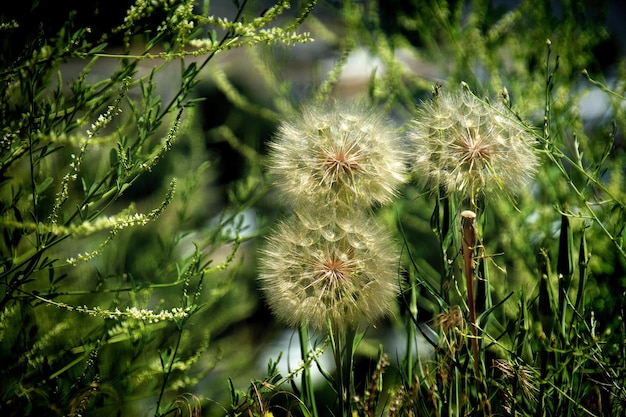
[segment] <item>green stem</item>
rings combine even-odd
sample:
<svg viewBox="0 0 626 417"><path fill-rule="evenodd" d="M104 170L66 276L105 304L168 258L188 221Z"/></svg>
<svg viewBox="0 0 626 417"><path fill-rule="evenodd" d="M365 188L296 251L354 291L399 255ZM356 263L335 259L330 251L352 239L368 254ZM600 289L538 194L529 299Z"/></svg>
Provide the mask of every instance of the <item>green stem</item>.
<svg viewBox="0 0 626 417"><path fill-rule="evenodd" d="M182 324L178 326L178 335L175 348L172 353L168 359L169 363L166 370L164 369L165 372L159 395L156 406L155 417L159 417L163 415L159 411L163 398L169 377L171 376L172 369L177 357L181 342L182 338L183 330L183 326Z"/></svg>
<svg viewBox="0 0 626 417"><path fill-rule="evenodd" d="M311 378L310 363L308 355L309 351L307 326L305 324L301 324L299 330L300 345L301 351L301 355L304 365L302 376L302 386L303 400L310 413L311 416L316 417L318 416L314 391Z"/></svg>
<svg viewBox="0 0 626 417"><path fill-rule="evenodd" d="M413 369L414 362L413 357L413 347L415 342L416 334L415 330L417 315L417 288L418 284L416 274L415 273L410 276L411 281L411 285L409 307L409 313L411 316L407 321L407 339L406 352L407 380L409 384L412 383L414 375L413 374L414 370Z"/></svg>
<svg viewBox="0 0 626 417"><path fill-rule="evenodd" d="M330 334L337 373L337 378L335 382L338 398L340 416L351 417L351 399L354 395L353 364L353 360L355 333L355 329L351 328L346 329L336 323L331 321L330 326Z"/></svg>

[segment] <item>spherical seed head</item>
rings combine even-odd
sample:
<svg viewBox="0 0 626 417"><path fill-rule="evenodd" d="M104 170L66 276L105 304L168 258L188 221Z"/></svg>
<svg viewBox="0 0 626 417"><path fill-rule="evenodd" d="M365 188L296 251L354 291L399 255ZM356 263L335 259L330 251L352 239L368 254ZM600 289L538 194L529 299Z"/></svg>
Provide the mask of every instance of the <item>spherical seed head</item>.
<svg viewBox="0 0 626 417"><path fill-rule="evenodd" d="M363 216L356 216L353 226L332 224L312 230L303 227L297 217L293 217L279 224L276 230L269 236L260 261L260 281L265 298L276 317L285 324L295 326L305 323L318 330L325 329L329 321L342 326L355 326L362 322L372 322L388 313L398 291L397 272L398 255L393 241L384 231ZM327 235L335 236L332 240L325 239Z"/></svg>
<svg viewBox="0 0 626 417"><path fill-rule="evenodd" d="M398 135L382 115L362 105L331 104L305 106L299 115L281 124L274 140L270 145L269 170L277 186L293 205L308 204L318 205L343 203L348 204L366 204L387 203L392 200L398 188L405 178L405 156Z"/></svg>
<svg viewBox="0 0 626 417"><path fill-rule="evenodd" d="M447 192L459 192L474 198L477 193L502 192L507 195L518 193L535 174L538 163L538 158L534 151L535 140L502 104L490 105L480 100L468 91L454 94L441 93L431 101L422 103L406 137L412 145L412 170L435 190L442 186Z"/></svg>

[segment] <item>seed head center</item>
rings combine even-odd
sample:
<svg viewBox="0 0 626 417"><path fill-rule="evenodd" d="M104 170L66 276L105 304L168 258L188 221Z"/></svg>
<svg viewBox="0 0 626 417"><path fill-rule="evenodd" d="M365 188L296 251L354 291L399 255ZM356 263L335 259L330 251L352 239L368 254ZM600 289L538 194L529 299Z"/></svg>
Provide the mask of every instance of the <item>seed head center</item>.
<svg viewBox="0 0 626 417"><path fill-rule="evenodd" d="M316 272L316 277L321 280L326 281L330 284L338 283L346 279L347 272L345 262L336 256L332 255L326 259L322 265L320 265L320 269Z"/></svg>
<svg viewBox="0 0 626 417"><path fill-rule="evenodd" d="M347 289L351 287L350 277L356 268L356 262L349 259L344 259L340 256L334 253L326 252L324 259L320 259L314 267L313 274L313 280L307 288L315 286L318 288L320 300L328 297L331 299L337 299L342 297L341 295Z"/></svg>
<svg viewBox="0 0 626 417"><path fill-rule="evenodd" d="M459 146L461 153L461 163L469 165L470 170L476 166L479 168L488 164L491 154L490 144L483 140L475 129L467 129L467 135L460 135Z"/></svg>
<svg viewBox="0 0 626 417"><path fill-rule="evenodd" d="M338 146L323 150L321 160L323 167L323 171L322 182L332 185L340 182L352 184L355 180L355 174L362 171L362 155L360 150L355 142L347 143L343 142Z"/></svg>

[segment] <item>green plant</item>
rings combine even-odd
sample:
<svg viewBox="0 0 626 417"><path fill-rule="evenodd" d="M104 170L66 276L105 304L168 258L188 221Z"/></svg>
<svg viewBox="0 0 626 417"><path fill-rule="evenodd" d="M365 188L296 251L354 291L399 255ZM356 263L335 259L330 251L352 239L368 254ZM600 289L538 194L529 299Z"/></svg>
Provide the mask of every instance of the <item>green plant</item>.
<svg viewBox="0 0 626 417"><path fill-rule="evenodd" d="M258 44L307 42L307 34L294 32L303 16L279 26L274 23L290 4L280 1L259 17L249 16L244 3L236 4L232 18L211 16L208 2L196 9L194 1L138 1L103 23L95 17L104 9L60 4L58 11L34 1L29 14L21 14L21 7L2 13L1 106L0 211L3 235L0 247L0 306L2 325L0 352L3 362L0 409L3 415L60 415L150 413L158 416L178 414L187 407L197 413L194 397L183 393L203 379L219 360L218 334L250 314L255 304L249 289L234 279L242 262L240 246L255 233L247 229L242 213L265 193L259 179L228 184L229 196L224 201L209 181L220 160L199 143L197 86L215 55L231 49ZM40 28L31 23L39 17ZM61 20L48 18L54 12ZM226 203L228 210L216 209Z"/></svg>
<svg viewBox="0 0 626 417"><path fill-rule="evenodd" d="M377 209L378 215L397 221L406 245L407 286L402 294L407 340L406 357L394 365L399 377L395 384L388 365L372 367L372 383L349 388L356 395L341 413L408 415L605 415L623 412L624 362L613 354L623 346L623 284L618 277L624 266L622 204L623 150L614 144L617 132L624 128L622 82L611 88L590 78L585 68L596 65L591 47L601 45L608 33L597 20L581 22L576 3L558 18L548 7L525 2L510 10L498 9L485 2L403 2L390 17L378 2L346 3L342 8L345 29L339 38L325 37L339 49L337 64L319 85L318 100L340 88L342 72L355 48L363 48L379 61L362 87L370 101L395 114L408 131L418 186L406 185L393 210ZM585 124L576 109L584 93L594 86L605 92L613 126ZM599 295L606 286L616 289L611 304L615 317L598 322ZM426 61L431 60L439 71L437 84L411 69ZM419 336L432 346L433 354L415 350ZM350 351L366 355L367 337ZM599 252L589 253L590 233ZM432 94L433 104L415 99ZM617 272L610 284L606 279L607 271ZM616 63L618 73L624 70L622 57ZM571 46L584 40L583 50ZM551 54L558 42L558 58ZM383 375L389 385L383 389Z"/></svg>
<svg viewBox="0 0 626 417"><path fill-rule="evenodd" d="M0 372L1 415L88 415L375 416L604 416L624 414L626 404L624 201L625 64L622 41L605 22L614 5L605 1L590 9L585 1L523 2L509 6L487 1L280 1L264 10L252 2L140 1L121 8L96 2L71 8L40 2L16 4L19 13L0 11L0 225L0 356L6 365ZM292 326L299 362L291 363L289 351L270 358L267 369L258 369L256 359L284 324ZM587 113L589 96L600 97L603 113ZM214 15L229 3L230 18Z"/></svg>

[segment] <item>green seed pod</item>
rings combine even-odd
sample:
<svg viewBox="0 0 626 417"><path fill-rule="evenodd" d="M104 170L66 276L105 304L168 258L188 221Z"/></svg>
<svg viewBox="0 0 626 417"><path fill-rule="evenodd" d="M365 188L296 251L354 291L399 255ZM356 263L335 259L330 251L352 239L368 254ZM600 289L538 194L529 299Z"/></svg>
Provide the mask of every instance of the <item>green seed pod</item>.
<svg viewBox="0 0 626 417"><path fill-rule="evenodd" d="M542 250L539 256L540 281L538 305L538 312L544 333L549 337L551 334L554 326L555 316L555 312L552 303L552 292L550 288L550 264L548 256L546 252Z"/></svg>

